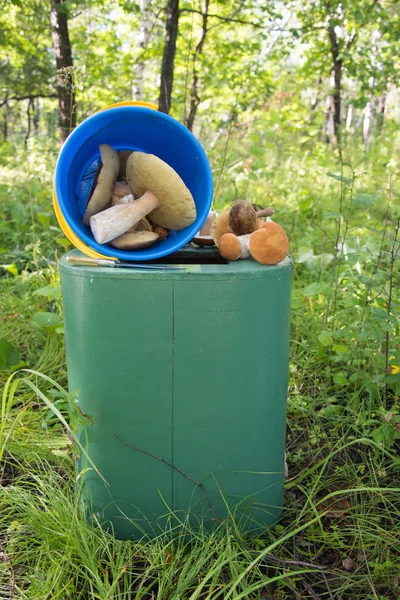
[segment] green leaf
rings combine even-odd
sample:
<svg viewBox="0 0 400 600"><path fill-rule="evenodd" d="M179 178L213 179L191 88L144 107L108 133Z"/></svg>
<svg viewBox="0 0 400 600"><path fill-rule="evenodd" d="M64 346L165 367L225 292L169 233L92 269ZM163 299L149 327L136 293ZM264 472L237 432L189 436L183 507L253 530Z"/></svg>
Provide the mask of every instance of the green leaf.
<svg viewBox="0 0 400 600"><path fill-rule="evenodd" d="M376 195L374 194L360 193L356 193L353 198L353 205L368 206L374 206L376 199Z"/></svg>
<svg viewBox="0 0 400 600"><path fill-rule="evenodd" d="M330 290L329 286L317 283L313 283L309 285L303 290L304 297L305 296L320 295L327 296L331 294L331 290Z"/></svg>
<svg viewBox="0 0 400 600"><path fill-rule="evenodd" d="M325 347L330 346L333 342L333 340L330 332L325 330L318 335L318 339L323 346Z"/></svg>
<svg viewBox="0 0 400 600"><path fill-rule="evenodd" d="M19 351L9 342L6 339L2 338L0 340L0 370L3 370L11 368L14 366L19 364L21 359Z"/></svg>
<svg viewBox="0 0 400 600"><path fill-rule="evenodd" d="M332 178L338 181L341 181L347 185L350 185L353 181L353 179L352 178L348 178L341 175L337 175L330 172L327 172L327 176Z"/></svg>
<svg viewBox="0 0 400 600"><path fill-rule="evenodd" d="M335 373L333 376L333 380L335 384L340 386L343 385L347 384L347 375L345 372L341 371L342 372Z"/></svg>
<svg viewBox="0 0 400 600"><path fill-rule="evenodd" d="M15 263L11 263L13 264L3 265L5 264L1 265L1 267L11 273L12 275L17 276L18 276L19 273L17 267Z"/></svg>
<svg viewBox="0 0 400 600"><path fill-rule="evenodd" d="M33 294L35 296L43 296L53 300L57 299L60 296L61 292L61 287L46 286L36 290Z"/></svg>
<svg viewBox="0 0 400 600"><path fill-rule="evenodd" d="M39 213L38 216L38 221L47 228L50 225L51 219L48 213Z"/></svg>
<svg viewBox="0 0 400 600"><path fill-rule="evenodd" d="M364 224L358 224L354 226L358 228L363 228L374 233L380 233L379 230L376 229L371 227Z"/></svg>
<svg viewBox="0 0 400 600"><path fill-rule="evenodd" d="M339 345L334 345L333 348L334 352L341 354L347 353L349 350L348 346L347 346L343 344L337 344Z"/></svg>
<svg viewBox="0 0 400 600"><path fill-rule="evenodd" d="M44 328L55 328L63 323L62 318L58 315L54 313L48 312L38 312L33 315L32 319L32 323L36 326Z"/></svg>
<svg viewBox="0 0 400 600"><path fill-rule="evenodd" d="M338 212L336 212L332 211L334 212L323 212L322 214L322 218L332 219L341 218L342 218L342 214Z"/></svg>
<svg viewBox="0 0 400 600"><path fill-rule="evenodd" d="M56 238L55 241L60 245L65 248L69 248L71 246L71 242L69 242L69 240L65 238Z"/></svg>

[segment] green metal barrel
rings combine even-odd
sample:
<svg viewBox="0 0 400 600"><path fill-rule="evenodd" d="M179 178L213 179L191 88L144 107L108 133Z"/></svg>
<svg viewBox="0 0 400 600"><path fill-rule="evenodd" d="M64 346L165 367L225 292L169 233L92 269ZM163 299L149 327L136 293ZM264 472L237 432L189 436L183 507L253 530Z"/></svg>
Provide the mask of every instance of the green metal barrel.
<svg viewBox="0 0 400 600"><path fill-rule="evenodd" d="M292 261L288 258L276 266L263 266L252 260L241 260L226 264L199 264L205 254L201 250L191 263L169 271L71 266L64 256L59 262L63 296L69 389L79 393L79 406L93 421L80 434L80 439L107 486L82 455L77 466L78 480L87 509L105 527L111 528L118 538L126 539L159 534L169 518L173 523L186 519L209 528L233 516L243 532L257 532L276 521L282 513Z"/></svg>

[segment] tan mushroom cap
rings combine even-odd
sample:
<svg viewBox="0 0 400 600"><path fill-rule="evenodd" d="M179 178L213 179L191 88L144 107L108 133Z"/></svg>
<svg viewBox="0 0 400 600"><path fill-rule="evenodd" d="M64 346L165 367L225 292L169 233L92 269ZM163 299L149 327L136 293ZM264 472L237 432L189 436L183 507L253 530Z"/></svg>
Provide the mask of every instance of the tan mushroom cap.
<svg viewBox="0 0 400 600"><path fill-rule="evenodd" d="M148 231L134 231L125 233L111 241L110 245L118 249L127 250L138 249L147 247L155 243L159 239L159 235L157 233Z"/></svg>
<svg viewBox="0 0 400 600"><path fill-rule="evenodd" d="M155 155L136 151L128 157L126 170L127 182L135 197L139 199L146 191L151 191L158 199L161 206L150 212L149 216L154 223L167 229L182 230L195 222L197 216L195 203L191 193L175 170Z"/></svg>
<svg viewBox="0 0 400 600"><path fill-rule="evenodd" d="M224 234L229 233L233 234L233 232L229 225L230 209L227 209L214 221L212 229L212 235L215 243L218 247L220 239Z"/></svg>
<svg viewBox="0 0 400 600"><path fill-rule="evenodd" d="M282 227L273 221L268 221L259 229L254 232L250 235L250 251L253 258L262 264L271 265L279 264L287 255L289 250L289 242L286 233Z"/></svg>
<svg viewBox="0 0 400 600"><path fill-rule="evenodd" d="M117 152L110 146L106 144L102 144L99 146L102 164L95 187L90 196L83 219L84 224L89 225L90 218L94 215L104 210L110 206L115 183L120 167L119 158Z"/></svg>

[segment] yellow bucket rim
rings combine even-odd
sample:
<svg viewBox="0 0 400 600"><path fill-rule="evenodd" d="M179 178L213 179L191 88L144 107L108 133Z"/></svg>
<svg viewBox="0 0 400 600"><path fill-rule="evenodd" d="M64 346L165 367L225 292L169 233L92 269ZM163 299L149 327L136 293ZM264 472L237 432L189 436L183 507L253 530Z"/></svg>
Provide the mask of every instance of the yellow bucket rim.
<svg viewBox="0 0 400 600"><path fill-rule="evenodd" d="M118 261L119 259L100 254L85 244L70 227L61 211L56 194L54 180L52 193L53 205L57 220L60 227L67 239L79 250L86 255L93 258L104 258ZM115 103L101 109L94 114L112 108L126 106L142 106L154 110L158 110L156 105L141 101L126 101L124 102Z"/></svg>

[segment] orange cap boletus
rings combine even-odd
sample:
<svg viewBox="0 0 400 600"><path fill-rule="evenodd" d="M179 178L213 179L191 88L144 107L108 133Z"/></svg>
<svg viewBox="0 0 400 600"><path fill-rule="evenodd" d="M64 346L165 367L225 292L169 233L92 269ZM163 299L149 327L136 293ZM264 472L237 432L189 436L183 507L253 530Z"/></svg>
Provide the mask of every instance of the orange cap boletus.
<svg viewBox="0 0 400 600"><path fill-rule="evenodd" d="M249 241L250 235L236 236L232 233L226 233L220 238L218 248L221 256L227 260L233 261L242 258L246 258L250 256L249 245Z"/></svg>
<svg viewBox="0 0 400 600"><path fill-rule="evenodd" d="M261 264L270 265L274 265L280 262L287 256L289 249L289 243L287 235L284 229L276 223L270 220L265 223L262 227L254 232L250 235L249 246L252 257Z"/></svg>

